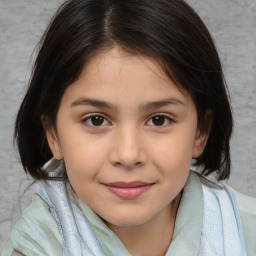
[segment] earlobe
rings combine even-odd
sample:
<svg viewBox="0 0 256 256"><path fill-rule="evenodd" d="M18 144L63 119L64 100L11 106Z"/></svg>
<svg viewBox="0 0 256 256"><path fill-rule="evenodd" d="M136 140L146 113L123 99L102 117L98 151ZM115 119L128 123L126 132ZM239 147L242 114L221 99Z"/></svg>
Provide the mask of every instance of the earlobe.
<svg viewBox="0 0 256 256"><path fill-rule="evenodd" d="M45 132L48 144L55 159L59 160L63 159L63 158L60 147L58 139L56 133L54 129L49 123L47 116L43 115L41 117L41 121Z"/></svg>
<svg viewBox="0 0 256 256"><path fill-rule="evenodd" d="M203 134L199 131L198 131L195 139L194 144L192 156L192 158L197 158L201 156L203 152L207 142L208 138L208 132L206 135L205 133Z"/></svg>
<svg viewBox="0 0 256 256"><path fill-rule="evenodd" d="M63 159L63 157L61 151L61 150L58 139L57 138L55 131L54 132L53 128L51 128L46 130L46 135L48 143L49 146L55 159L59 160Z"/></svg>
<svg viewBox="0 0 256 256"><path fill-rule="evenodd" d="M194 159L199 157L202 155L207 143L208 139L210 133L213 120L213 113L211 109L207 109L205 113L204 119L206 124L205 129L198 129L196 134L192 156Z"/></svg>

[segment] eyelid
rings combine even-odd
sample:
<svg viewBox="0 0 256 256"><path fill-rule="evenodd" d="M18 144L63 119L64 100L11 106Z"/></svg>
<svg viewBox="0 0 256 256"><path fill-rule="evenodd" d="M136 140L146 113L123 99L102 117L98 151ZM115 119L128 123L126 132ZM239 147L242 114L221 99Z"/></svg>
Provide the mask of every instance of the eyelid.
<svg viewBox="0 0 256 256"><path fill-rule="evenodd" d="M100 116L106 118L107 120L107 118L104 114L96 112L92 112L94 113L90 113L83 115L82 120L84 120L88 118L96 116Z"/></svg>
<svg viewBox="0 0 256 256"><path fill-rule="evenodd" d="M157 116L164 116L170 119L173 119L170 114L162 112L158 112L160 113L155 113L149 116L149 118L151 118Z"/></svg>
<svg viewBox="0 0 256 256"><path fill-rule="evenodd" d="M169 121L170 122L166 125L159 126L155 125L148 125L151 126L159 128L164 128L169 126L174 123L174 118L170 117L170 115L165 113L156 113L150 116L149 117L147 120L146 124L153 118L157 116L162 116L168 119Z"/></svg>
<svg viewBox="0 0 256 256"><path fill-rule="evenodd" d="M99 113L91 113L84 115L81 121L83 123L88 127L94 129L96 128L97 129L105 127L109 125L110 123L111 125L111 123L107 117L103 114ZM97 126L91 125L86 124L86 121L91 118L94 117L97 116L99 116L103 118L105 118L103 119L109 123L106 125Z"/></svg>
<svg viewBox="0 0 256 256"><path fill-rule="evenodd" d="M103 128L107 126L112 125L112 123L106 115L99 113L95 112L97 113L89 113L83 116L81 120L82 123L88 127L92 129L98 129ZM173 117L170 116L170 114L164 113L156 113L151 115L147 118L146 125L147 125L151 127L162 128L168 127L169 126L175 122ZM156 125L152 124L148 125L151 119L157 116L161 116L167 119L168 119L168 124L162 125ZM91 124L92 125L88 124L87 120L88 120L92 117L96 117L94 116L98 116L103 118L105 123L107 120L107 124L99 125L99 126Z"/></svg>

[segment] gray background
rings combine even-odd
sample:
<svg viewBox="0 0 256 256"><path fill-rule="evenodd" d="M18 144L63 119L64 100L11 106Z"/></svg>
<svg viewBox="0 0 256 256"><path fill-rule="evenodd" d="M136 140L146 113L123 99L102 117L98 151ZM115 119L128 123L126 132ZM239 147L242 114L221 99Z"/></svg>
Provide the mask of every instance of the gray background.
<svg viewBox="0 0 256 256"><path fill-rule="evenodd" d="M21 211L29 202L34 189L30 189L24 195L23 191L30 182L23 172L16 153L12 145L12 139L14 118L28 82L34 57L32 53L51 16L63 0L0 0L0 175L0 252L5 241L9 235L10 229L20 215ZM187 0L196 9L208 27L213 36L222 61L227 82L229 86L231 95L235 121L235 130L231 145L232 157L232 173L229 182L235 189L252 196L256 196L256 138L255 134L256 126L256 27L256 0Z"/></svg>

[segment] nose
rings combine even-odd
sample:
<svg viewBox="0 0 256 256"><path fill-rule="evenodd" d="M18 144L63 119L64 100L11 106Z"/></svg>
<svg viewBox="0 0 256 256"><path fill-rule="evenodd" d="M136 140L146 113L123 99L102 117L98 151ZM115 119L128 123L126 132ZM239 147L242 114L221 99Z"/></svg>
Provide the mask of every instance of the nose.
<svg viewBox="0 0 256 256"><path fill-rule="evenodd" d="M140 167L144 165L146 161L146 154L142 140L142 136L139 133L135 128L130 128L126 127L125 129L121 129L118 131L116 131L111 144L110 156L110 160L113 165L124 168L130 170L136 167Z"/></svg>

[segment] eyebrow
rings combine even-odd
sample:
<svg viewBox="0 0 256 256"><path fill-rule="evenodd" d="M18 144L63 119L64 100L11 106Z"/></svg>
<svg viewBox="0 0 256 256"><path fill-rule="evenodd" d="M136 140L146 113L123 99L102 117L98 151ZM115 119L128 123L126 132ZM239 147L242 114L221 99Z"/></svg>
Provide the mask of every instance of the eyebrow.
<svg viewBox="0 0 256 256"><path fill-rule="evenodd" d="M164 99L162 100L145 103L140 104L139 109L142 111L148 111L154 109L160 108L169 105L181 105L185 106L185 103L182 101L176 98L167 98L169 99ZM82 105L87 106L91 106L102 109L108 109L113 110L118 108L113 104L105 101L89 98L80 98L72 103L71 106L78 106Z"/></svg>
<svg viewBox="0 0 256 256"><path fill-rule="evenodd" d="M100 100L88 98L81 98L77 100L72 103L71 106L77 106L81 105L90 106L96 107L102 109L116 109L116 106L110 103Z"/></svg>
<svg viewBox="0 0 256 256"><path fill-rule="evenodd" d="M140 108L142 111L146 111L159 108L170 105L180 105L185 106L185 103L179 99L175 98L167 98L169 99L165 99L158 101L149 102L145 104L141 104L140 107Z"/></svg>

